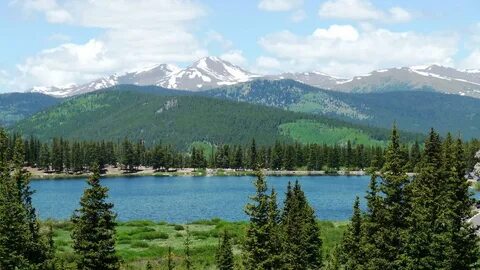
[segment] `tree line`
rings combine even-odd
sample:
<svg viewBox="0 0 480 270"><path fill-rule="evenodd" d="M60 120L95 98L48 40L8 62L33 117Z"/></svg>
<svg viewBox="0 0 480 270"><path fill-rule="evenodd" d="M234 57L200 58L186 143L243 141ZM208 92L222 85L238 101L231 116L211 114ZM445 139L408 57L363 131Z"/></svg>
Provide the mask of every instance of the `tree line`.
<svg viewBox="0 0 480 270"><path fill-rule="evenodd" d="M142 167L151 167L158 171L166 171L179 168L194 168L198 169L213 168L234 169L238 170L259 168L277 170L294 170L300 168L306 170L336 170L344 168L353 170L371 168L378 170L384 166L386 152L386 148L381 146L370 146L359 144L354 145L349 141L340 145L284 143L278 141L271 145L257 145L254 138L249 145L242 145L192 146L188 152L182 152L167 144L158 144L148 147L141 141L133 141L126 139L121 142L97 141L71 141L56 137L49 142L43 142L33 137L23 140L25 151L25 165L38 168L47 172L68 173L82 173L89 172L92 164L98 164L101 171L108 165L120 168L128 172L138 171ZM416 142L411 144L402 143L399 150L406 161L404 165L406 170L410 172L417 172L416 166L422 158L424 146ZM477 139L461 144L465 155L461 158L466 164L467 168L472 169L475 163L474 154L480 147L480 143ZM9 137L9 156L13 153L14 142L21 136L15 134Z"/></svg>

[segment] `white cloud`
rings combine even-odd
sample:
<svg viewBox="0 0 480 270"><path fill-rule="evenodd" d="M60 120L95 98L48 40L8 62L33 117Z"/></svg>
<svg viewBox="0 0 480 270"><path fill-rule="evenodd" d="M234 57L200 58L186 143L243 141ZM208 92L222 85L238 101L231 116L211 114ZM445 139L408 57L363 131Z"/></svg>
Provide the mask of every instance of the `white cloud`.
<svg viewBox="0 0 480 270"><path fill-rule="evenodd" d="M263 10L270 11L289 11L294 10L302 6L303 4L303 0L261 0L258 5L258 8Z"/></svg>
<svg viewBox="0 0 480 270"><path fill-rule="evenodd" d="M45 50L33 57L28 58L25 63L17 66L22 75L16 79L15 84L22 87L29 87L28 82L32 80L39 85L45 85L66 86L76 81L87 81L100 77L104 70L116 65L115 61L109 58L106 54L105 44L100 41L92 39L86 43L81 45L70 43L64 44L56 48Z"/></svg>
<svg viewBox="0 0 480 270"><path fill-rule="evenodd" d="M465 49L469 51L467 56L460 60L459 67L465 69L480 69L480 23L476 23L470 27L469 34L468 38L465 43Z"/></svg>
<svg viewBox="0 0 480 270"><path fill-rule="evenodd" d="M399 7L393 7L386 11L381 10L376 7L368 0L330 0L325 2L321 5L318 13L320 17L338 19L348 19L364 21L376 21L378 20L388 22L404 22L409 21L412 17L410 13L404 9Z"/></svg>
<svg viewBox="0 0 480 270"><path fill-rule="evenodd" d="M412 15L409 12L402 8L398 7L394 7L390 9L389 8L389 12L391 17L391 21L396 22L406 22L411 20L412 19Z"/></svg>
<svg viewBox="0 0 480 270"><path fill-rule="evenodd" d="M48 22L55 23L64 23L72 21L72 17L70 13L66 10L61 8L58 3L54 0L18 0L13 2L14 5L17 4L21 5L23 8L23 10L29 13L36 12L40 12L44 13L45 17Z"/></svg>
<svg viewBox="0 0 480 270"><path fill-rule="evenodd" d="M256 67L254 67L254 71L257 73L262 74L266 74L270 72L281 72L282 66L282 65L279 60L273 57L272 57L261 56L256 59Z"/></svg>
<svg viewBox="0 0 480 270"><path fill-rule="evenodd" d="M231 50L221 55L220 54L220 58L227 61L239 66L244 67L247 65L247 59L243 56L243 52L240 50Z"/></svg>
<svg viewBox="0 0 480 270"><path fill-rule="evenodd" d="M123 72L159 63L182 62L190 62L206 55L207 51L204 46L192 33L198 19L205 15L204 7L193 0L138 0L134 1L120 0L104 0L100 1L66 0L62 1L48 0L17 0L14 5L23 7L26 12L41 12L50 23L66 23L82 27L90 27L104 30L102 34L83 44L75 44L67 43L51 49L43 51L29 58L18 67L22 75L15 80L26 88L38 85L63 85L73 83L82 83L97 77L117 72Z"/></svg>
<svg viewBox="0 0 480 270"><path fill-rule="evenodd" d="M407 66L434 63L446 65L452 65L454 56L457 50L457 38L452 35L425 35L412 32L394 32L384 29L357 29L350 25L333 25L326 29L316 29L312 34L305 36L300 36L287 31L271 34L263 37L258 41L264 50L277 60L269 59L271 63L283 66L285 70L294 71L317 70L339 76L351 76L369 72L374 69L397 66Z"/></svg>
<svg viewBox="0 0 480 270"><path fill-rule="evenodd" d="M460 66L461 68L468 69L480 69L480 49L475 49L464 59L461 61Z"/></svg>
<svg viewBox="0 0 480 270"><path fill-rule="evenodd" d="M211 30L207 32L207 36L204 42L206 44L204 45L209 45L212 43L216 43L220 45L223 49L227 50L232 48L233 44L233 42L227 39L221 34L213 30Z"/></svg>
<svg viewBox="0 0 480 270"><path fill-rule="evenodd" d="M350 25L332 25L327 29L320 29L322 28L317 29L313 32L312 36L319 39L327 39L329 40L336 39L344 41L355 41L358 39L359 35L358 31L352 26Z"/></svg>

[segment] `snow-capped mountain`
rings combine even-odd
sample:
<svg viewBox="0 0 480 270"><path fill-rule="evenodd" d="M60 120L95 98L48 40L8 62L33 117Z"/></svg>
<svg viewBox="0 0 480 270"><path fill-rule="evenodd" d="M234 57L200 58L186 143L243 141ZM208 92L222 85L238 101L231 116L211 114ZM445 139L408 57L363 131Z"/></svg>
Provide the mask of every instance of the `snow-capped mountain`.
<svg viewBox="0 0 480 270"><path fill-rule="evenodd" d="M320 88L346 92L359 92L364 93L375 92L396 91L406 89L430 90L445 93L470 96L480 98L480 70L458 70L453 68L436 65L420 66L407 67L384 69L373 71L368 74L354 77L349 79L335 77L319 72L290 73L286 73L266 77L270 79L291 79Z"/></svg>
<svg viewBox="0 0 480 270"><path fill-rule="evenodd" d="M53 87L34 87L30 92L37 92L59 97L66 97L94 91L114 86L120 84L149 85L155 85L167 88L194 91L205 89L210 89L224 85L228 85L247 81L258 76L228 62L215 57L206 57L201 59L184 69L168 64L163 64L133 72L129 72L122 75L113 75L106 77L81 85L73 85L65 88Z"/></svg>
<svg viewBox="0 0 480 270"><path fill-rule="evenodd" d="M176 89L195 90L209 89L225 85L229 85L250 80L258 76L228 62L215 57L206 57L197 61L190 66L184 69L165 77L158 82L157 85L167 88Z"/></svg>
<svg viewBox="0 0 480 270"><path fill-rule="evenodd" d="M377 70L365 75L357 76L348 79L336 77L320 72L284 73L276 75L259 76L243 69L231 63L216 57L205 57L182 69L172 65L163 64L121 75L112 75L81 85L74 85L62 88L58 87L35 87L30 91L38 92L58 97L66 97L98 90L121 84L150 85L155 85L167 88L183 90L200 91L238 83L260 78L273 80L286 79L292 79L313 86L325 89L348 92L359 92L364 93L419 89L436 91L444 93L463 95L480 98L480 70L458 70L453 68L436 65L393 68Z"/></svg>
<svg viewBox="0 0 480 270"><path fill-rule="evenodd" d="M472 70L457 70L453 68L436 65L420 66L396 68L387 69L374 71L364 76L357 76L351 79L338 82L332 89L350 92L369 92L399 90L406 87L413 89L424 89L436 91L444 93L470 96L480 98L480 72Z"/></svg>

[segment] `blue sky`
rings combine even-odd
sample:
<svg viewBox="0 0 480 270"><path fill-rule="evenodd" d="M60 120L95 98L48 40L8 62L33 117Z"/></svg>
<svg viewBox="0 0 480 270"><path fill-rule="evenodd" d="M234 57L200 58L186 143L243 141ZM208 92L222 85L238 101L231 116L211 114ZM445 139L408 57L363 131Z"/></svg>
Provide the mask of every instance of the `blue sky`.
<svg viewBox="0 0 480 270"><path fill-rule="evenodd" d="M434 63L463 69L480 67L480 2L472 0L457 1L329 0L246 0L242 1L188 0L6 0L0 2L0 91L21 91L31 87L52 85L61 86L83 82L114 73L120 73L160 63L171 63L184 67L202 56L215 55L258 73L270 73L315 70L344 77L367 73L372 70L397 66L425 65Z"/></svg>

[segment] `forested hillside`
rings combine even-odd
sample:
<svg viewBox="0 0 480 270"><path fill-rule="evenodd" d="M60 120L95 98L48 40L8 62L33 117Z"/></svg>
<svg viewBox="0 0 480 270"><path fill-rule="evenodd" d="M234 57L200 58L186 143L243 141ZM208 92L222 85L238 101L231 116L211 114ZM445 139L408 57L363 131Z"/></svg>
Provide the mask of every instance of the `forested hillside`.
<svg viewBox="0 0 480 270"><path fill-rule="evenodd" d="M191 143L201 141L216 144L247 144L253 137L261 144L272 144L277 140L307 142L313 127L314 132L318 132L315 143L346 143L349 139L354 145L361 136L361 143L370 144L377 144L386 139L388 132L382 129L365 127L314 115L291 112L269 107L196 96L163 95L151 94L140 91L125 91L126 85L122 91L114 90L99 92L83 95L67 100L59 105L19 122L13 130L45 140L55 137L86 140L121 140L127 137L134 140L144 140L146 144L163 143L172 144L180 148L188 148ZM416 140L416 134L409 134L408 140ZM338 137L339 128L346 135Z"/></svg>
<svg viewBox="0 0 480 270"><path fill-rule="evenodd" d="M279 80L275 81L257 80L231 86L227 86L205 92L203 94L214 97L277 107L293 111L318 114L324 115L358 123L387 128L395 121L406 131L426 133L433 126L444 136L447 132L459 133L464 138L480 137L480 130L477 126L480 121L480 99L454 95L443 94L430 91L416 91L403 89L399 86L381 93L355 94L323 90L291 80Z"/></svg>
<svg viewBox="0 0 480 270"><path fill-rule="evenodd" d="M5 94L0 94L0 125L8 126L20 120L30 116L44 109L54 105L60 102L60 99L55 98L50 96L38 93L7 93Z"/></svg>

